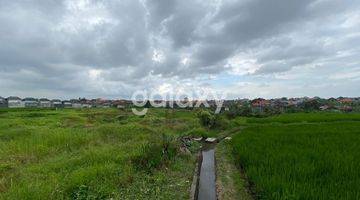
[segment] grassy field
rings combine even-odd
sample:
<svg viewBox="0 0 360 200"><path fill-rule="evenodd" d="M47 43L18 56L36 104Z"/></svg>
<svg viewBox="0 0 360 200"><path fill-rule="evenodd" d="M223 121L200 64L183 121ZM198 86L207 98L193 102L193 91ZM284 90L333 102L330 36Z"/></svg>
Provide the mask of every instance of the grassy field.
<svg viewBox="0 0 360 200"><path fill-rule="evenodd" d="M356 199L360 199L360 120L360 114L312 113L301 113L299 114L288 114L266 118L236 119L247 127L233 138L231 150L238 166L243 168L255 193L259 199Z"/></svg>
<svg viewBox="0 0 360 200"><path fill-rule="evenodd" d="M194 154L180 152L180 137L185 136L212 136L222 138L228 135L235 135L231 141L224 141L219 144L216 151L219 194L221 199L252 199L246 187L250 186L251 193L261 199L360 199L360 135L360 114L322 113L309 113L287 114L265 118L237 118L226 122L225 129L204 130L195 111L179 110L151 109L145 117L137 116L126 110L108 109L65 109L61 110L23 109L2 110L0 112L0 199L179 199L188 199L196 158L195 153L200 145L196 143L187 144ZM236 168L234 163L243 169Z"/></svg>
<svg viewBox="0 0 360 200"><path fill-rule="evenodd" d="M145 117L136 116L128 112L114 109L102 109L76 110L71 109L57 110L33 110L0 110L0 199L107 199L111 198L120 199L187 199L193 174L195 159L193 155L179 153L179 137L183 135L190 135L204 132L193 112L183 110L169 113L162 109L150 110Z"/></svg>

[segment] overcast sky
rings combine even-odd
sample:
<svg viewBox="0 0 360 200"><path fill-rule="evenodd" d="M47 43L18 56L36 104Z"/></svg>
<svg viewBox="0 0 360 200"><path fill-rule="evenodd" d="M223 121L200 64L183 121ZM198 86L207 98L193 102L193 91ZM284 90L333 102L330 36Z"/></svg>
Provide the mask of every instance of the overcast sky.
<svg viewBox="0 0 360 200"><path fill-rule="evenodd" d="M172 90L181 91L191 91L202 89L228 93L228 98L282 97L317 96L325 97L338 96L360 96L360 1L356 0L237 0L117 0L96 1L86 0L67 1L53 0L0 0L0 96L8 96L12 95L57 98L97 97L110 98L130 98L134 91L143 89L165 93Z"/></svg>

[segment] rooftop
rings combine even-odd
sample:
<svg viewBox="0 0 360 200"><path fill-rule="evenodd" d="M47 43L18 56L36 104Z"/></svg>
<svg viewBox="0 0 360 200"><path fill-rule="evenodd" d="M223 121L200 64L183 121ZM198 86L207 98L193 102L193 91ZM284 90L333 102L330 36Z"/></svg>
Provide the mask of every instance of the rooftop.
<svg viewBox="0 0 360 200"><path fill-rule="evenodd" d="M6 99L11 100L20 100L22 99L16 96L11 96Z"/></svg>

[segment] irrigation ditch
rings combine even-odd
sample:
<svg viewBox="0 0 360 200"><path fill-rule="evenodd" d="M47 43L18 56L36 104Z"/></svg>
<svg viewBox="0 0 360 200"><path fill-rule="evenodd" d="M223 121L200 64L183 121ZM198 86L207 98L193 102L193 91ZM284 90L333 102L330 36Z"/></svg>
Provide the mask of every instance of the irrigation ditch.
<svg viewBox="0 0 360 200"><path fill-rule="evenodd" d="M194 140L201 142L202 146L200 151L197 156L197 162L190 191L190 200L217 200L218 198L216 180L217 175L216 170L215 148L218 143L225 139L231 139L231 135L236 132L242 129L244 127L239 127L241 128L236 128L229 131L224 132L217 138L199 138Z"/></svg>

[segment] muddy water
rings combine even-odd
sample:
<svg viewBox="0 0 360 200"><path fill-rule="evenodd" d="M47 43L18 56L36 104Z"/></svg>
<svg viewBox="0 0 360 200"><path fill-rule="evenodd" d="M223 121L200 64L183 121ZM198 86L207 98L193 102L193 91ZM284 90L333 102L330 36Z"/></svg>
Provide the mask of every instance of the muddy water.
<svg viewBox="0 0 360 200"><path fill-rule="evenodd" d="M215 165L214 148L210 148L202 151L202 161L200 170L200 174L198 192L198 200L217 200L216 196L215 169Z"/></svg>

